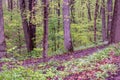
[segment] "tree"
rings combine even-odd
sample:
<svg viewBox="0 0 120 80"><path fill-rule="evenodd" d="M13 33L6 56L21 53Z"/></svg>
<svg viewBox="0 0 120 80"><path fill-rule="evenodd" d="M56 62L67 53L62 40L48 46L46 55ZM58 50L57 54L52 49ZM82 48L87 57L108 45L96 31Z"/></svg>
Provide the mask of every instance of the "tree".
<svg viewBox="0 0 120 80"><path fill-rule="evenodd" d="M102 17L102 37L103 41L106 41L107 39L107 34L106 31L107 33L106 26L106 17L105 4L105 0L102 0L101 15Z"/></svg>
<svg viewBox="0 0 120 80"><path fill-rule="evenodd" d="M5 39L4 28L4 24L3 13L2 4L2 0L0 0L0 58L6 55L6 46Z"/></svg>
<svg viewBox="0 0 120 80"><path fill-rule="evenodd" d="M27 0L19 0L21 13L22 23L24 32L25 38L27 49L28 52L34 51L33 50L36 46L35 42L36 38L35 40L36 36L35 34L36 30L36 25L32 23L34 22L31 21L35 20L35 7L34 9L36 2L36 0L29 0L29 8L26 1ZM30 13L29 19L27 18L27 14L26 10L29 9Z"/></svg>
<svg viewBox="0 0 120 80"><path fill-rule="evenodd" d="M58 27L57 31L59 34L60 30L60 23L61 25L60 21L61 23L60 18L61 13L60 8L61 7L60 0L58 0L58 7L57 11L58 21ZM57 48L61 47L59 46L60 42L59 44L59 38L58 41Z"/></svg>
<svg viewBox="0 0 120 80"><path fill-rule="evenodd" d="M13 0L8 0L8 11L10 11L12 13L13 9ZM12 15L11 13L11 21L12 19Z"/></svg>
<svg viewBox="0 0 120 80"><path fill-rule="evenodd" d="M96 25L97 15L99 6L98 3L99 0L96 0L95 10L94 15L94 42L96 42L96 37L97 37L96 33L97 29Z"/></svg>
<svg viewBox="0 0 120 80"><path fill-rule="evenodd" d="M110 37L111 35L110 43L116 43L120 42L120 0L115 0L115 4L114 9L113 17L111 29L111 34Z"/></svg>
<svg viewBox="0 0 120 80"><path fill-rule="evenodd" d="M36 31L36 27L35 23L32 22L35 22L35 13L36 11L35 10L36 0L29 0L29 9L30 13L29 22L29 27L30 33L29 31L30 35L30 42L31 46L30 44L31 50L32 51L36 46L36 41L35 43L36 39L36 33L35 35Z"/></svg>
<svg viewBox="0 0 120 80"><path fill-rule="evenodd" d="M29 30L29 26L28 28L29 24L27 18L26 9L26 5L25 0L19 0L20 8L22 21L22 24L24 32L25 39L27 48L27 51L30 52L31 50L31 46L30 48L31 45L30 41L30 37L29 33L30 35Z"/></svg>
<svg viewBox="0 0 120 80"><path fill-rule="evenodd" d="M44 15L43 13L44 19L43 17L44 21L43 19L44 24L43 22L44 26L43 28L44 28L43 41L43 58L45 59L47 57L48 47L48 21L49 7L49 0L42 0L44 8L43 11L44 11Z"/></svg>
<svg viewBox="0 0 120 80"><path fill-rule="evenodd" d="M69 0L63 0L63 18L64 32L64 45L66 50L70 52L74 51L73 50L73 46L70 32L70 6L69 8L70 5Z"/></svg>
<svg viewBox="0 0 120 80"><path fill-rule="evenodd" d="M75 23L75 0L70 0L71 12L71 22L74 23Z"/></svg>
<svg viewBox="0 0 120 80"><path fill-rule="evenodd" d="M88 20L91 21L92 20L91 13L91 9L90 0L88 0L88 2L86 6L87 6L88 12Z"/></svg>
<svg viewBox="0 0 120 80"><path fill-rule="evenodd" d="M109 41L110 37L110 33L111 29L112 19L113 7L113 1L111 0L107 0L107 13L108 11L107 16L107 38Z"/></svg>

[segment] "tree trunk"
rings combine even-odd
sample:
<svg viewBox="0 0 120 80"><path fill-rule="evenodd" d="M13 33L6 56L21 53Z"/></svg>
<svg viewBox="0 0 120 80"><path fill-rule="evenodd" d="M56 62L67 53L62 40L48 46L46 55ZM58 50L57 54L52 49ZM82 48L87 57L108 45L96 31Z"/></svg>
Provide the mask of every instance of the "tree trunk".
<svg viewBox="0 0 120 80"><path fill-rule="evenodd" d="M8 11L10 11L12 13L13 9L13 0L8 0ZM11 21L12 19L12 15L11 13Z"/></svg>
<svg viewBox="0 0 120 80"><path fill-rule="evenodd" d="M64 32L64 45L66 50L70 52L74 51L73 50L73 46L70 32L70 6L69 8L70 5L69 0L63 0L63 18Z"/></svg>
<svg viewBox="0 0 120 80"><path fill-rule="evenodd" d="M111 0L107 0L107 9L108 13L107 18L107 39L110 40L110 34L112 22L112 17L113 5L113 1Z"/></svg>
<svg viewBox="0 0 120 80"><path fill-rule="evenodd" d="M60 0L58 0L58 7L57 11L58 19L58 31L57 31L59 34L60 30L60 25L61 25L60 21L60 17L61 13L60 8L61 4L60 6ZM57 47L59 50L59 46L60 42L59 44L59 38L58 41Z"/></svg>
<svg viewBox="0 0 120 80"><path fill-rule="evenodd" d="M22 24L24 32L25 38L27 49L28 53L29 52L31 51L31 46L30 48L31 45L30 41L30 37L29 33L30 35L29 30L30 32L28 25L29 27L28 23L26 11L26 7L25 0L19 0L20 8L21 12Z"/></svg>
<svg viewBox="0 0 120 80"><path fill-rule="evenodd" d="M92 20L91 15L91 10L90 6L91 8L90 4L90 0L88 0L87 8L88 10L88 20L91 21Z"/></svg>
<svg viewBox="0 0 120 80"><path fill-rule="evenodd" d="M96 39L97 35L96 34L97 30L96 23L98 10L99 7L98 2L100 0L96 0L95 10L94 15L94 41L96 44Z"/></svg>
<svg viewBox="0 0 120 80"><path fill-rule="evenodd" d="M5 56L6 54L6 46L5 39L4 28L4 24L3 13L2 4L2 0L0 0L0 58Z"/></svg>
<svg viewBox="0 0 120 80"><path fill-rule="evenodd" d="M106 26L106 18L105 5L105 0L102 0L101 15L102 17L102 37L103 41L106 41L107 39L107 34L106 31L107 33Z"/></svg>
<svg viewBox="0 0 120 80"><path fill-rule="evenodd" d="M35 10L36 0L29 0L29 8L30 14L29 21L29 25L30 33L29 31L30 35L30 46L31 44L30 48L31 52L36 46L36 41L35 43L36 39L36 33L35 35L36 31L36 25L32 22L35 21Z"/></svg>
<svg viewBox="0 0 120 80"><path fill-rule="evenodd" d="M70 3L71 7L71 22L74 23L75 23L75 0L71 0L70 2L72 3Z"/></svg>
<svg viewBox="0 0 120 80"><path fill-rule="evenodd" d="M111 29L111 36L110 43L116 43L120 42L120 0L115 0L115 4L114 9L113 17Z"/></svg>
<svg viewBox="0 0 120 80"><path fill-rule="evenodd" d="M42 1L44 6L43 12L44 10L44 28L43 41L43 58L45 59L47 57L48 47L48 21L49 7L49 0L44 0Z"/></svg>

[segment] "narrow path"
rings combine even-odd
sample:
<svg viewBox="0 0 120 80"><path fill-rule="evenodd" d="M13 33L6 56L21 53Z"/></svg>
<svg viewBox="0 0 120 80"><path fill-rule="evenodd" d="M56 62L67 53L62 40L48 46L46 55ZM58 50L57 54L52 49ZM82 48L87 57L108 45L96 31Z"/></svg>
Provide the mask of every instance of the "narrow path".
<svg viewBox="0 0 120 80"><path fill-rule="evenodd" d="M46 59L46 63L47 62L51 60L55 60L62 61L70 60L72 58L79 58L89 55L93 54L93 53L98 51L99 50L106 48L108 46L106 43L105 45L95 46L97 47L92 47L87 49L75 51L70 53L66 53L59 55L53 56ZM30 59L23 61L23 64L24 66L34 64L38 64L43 62L43 58L38 58L40 59Z"/></svg>
<svg viewBox="0 0 120 80"><path fill-rule="evenodd" d="M70 53L66 53L59 55L53 56L46 59L46 63L47 62L51 60L65 61L69 60L73 58L79 58L89 55L93 54L93 53L98 51L99 50L100 50L105 48L109 45L105 44L104 45L100 45L100 46L93 47L86 49L75 51ZM42 58L30 58L32 59L28 59L23 61L18 61L11 63L13 62L0 62L0 71L2 67L2 66L7 63L8 64L11 66L13 65L14 66L16 64L24 66L36 65L42 63L44 59Z"/></svg>

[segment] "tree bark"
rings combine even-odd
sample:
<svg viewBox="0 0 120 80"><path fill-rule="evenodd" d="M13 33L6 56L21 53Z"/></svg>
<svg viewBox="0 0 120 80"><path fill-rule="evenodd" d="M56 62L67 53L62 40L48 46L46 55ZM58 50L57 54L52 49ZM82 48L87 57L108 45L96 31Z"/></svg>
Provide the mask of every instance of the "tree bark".
<svg viewBox="0 0 120 80"><path fill-rule="evenodd" d="M36 0L29 0L29 8L30 14L29 21L29 25L30 33L29 31L30 35L30 46L31 44L30 48L31 52L36 46L36 41L35 43L36 39L36 33L35 35L36 31L36 27L35 23L32 22L35 21L35 13L36 11L35 10Z"/></svg>
<svg viewBox="0 0 120 80"><path fill-rule="evenodd" d="M19 0L20 8L22 21L23 31L24 29L25 42L26 40L27 51L30 52L31 50L30 45L31 47L30 43L31 45L30 40L30 33L29 32L30 30L28 26L29 26L28 23L26 11L26 5L25 0Z"/></svg>
<svg viewBox="0 0 120 80"><path fill-rule="evenodd" d="M13 9L13 0L8 0L8 11L10 11L12 13ZM12 19L12 15L11 13L11 21Z"/></svg>
<svg viewBox="0 0 120 80"><path fill-rule="evenodd" d="M96 35L97 30L96 23L98 10L99 7L98 2L100 0L96 0L95 10L94 15L94 41L96 44L96 40L97 34Z"/></svg>
<svg viewBox="0 0 120 80"><path fill-rule="evenodd" d="M71 22L74 23L75 23L75 0L71 0L70 2L71 8Z"/></svg>
<svg viewBox="0 0 120 80"><path fill-rule="evenodd" d="M111 35L110 43L116 43L120 42L120 0L115 0L115 4L114 9L113 17L111 29L111 34L110 37Z"/></svg>
<svg viewBox="0 0 120 80"><path fill-rule="evenodd" d="M70 52L74 51L73 50L73 46L71 37L70 28L70 6L69 8L70 5L69 0L63 0L63 18L64 32L64 45L66 50Z"/></svg>
<svg viewBox="0 0 120 80"><path fill-rule="evenodd" d="M47 58L48 46L48 21L49 7L49 1L48 0L44 0L42 1L44 6L43 12L44 10L44 21L43 19L44 23L44 28L43 41L43 57L44 59Z"/></svg>
<svg viewBox="0 0 120 80"><path fill-rule="evenodd" d="M2 0L0 0L0 58L5 56L6 54L6 45L5 38L4 29L4 25L3 12L2 4Z"/></svg>
<svg viewBox="0 0 120 80"><path fill-rule="evenodd" d="M108 11L107 19L107 36L108 42L110 39L110 34L112 23L112 18L113 6L113 1L111 0L107 0L107 13Z"/></svg>
<svg viewBox="0 0 120 80"><path fill-rule="evenodd" d="M60 17L61 13L60 9L61 5L60 4L60 0L58 0L58 7L57 11L58 19L58 31L57 31L59 34L60 30L60 24L61 26L60 21ZM59 46L60 42L59 44L59 38L58 41L57 47L59 50Z"/></svg>
<svg viewBox="0 0 120 80"><path fill-rule="evenodd" d="M87 8L88 10L88 20L91 21L92 20L91 13L91 9L90 0L88 0Z"/></svg>
<svg viewBox="0 0 120 80"><path fill-rule="evenodd" d="M105 0L102 0L101 15L102 19L102 37L103 41L106 41L107 39L107 34L106 31L107 33L106 26L106 17L105 4Z"/></svg>

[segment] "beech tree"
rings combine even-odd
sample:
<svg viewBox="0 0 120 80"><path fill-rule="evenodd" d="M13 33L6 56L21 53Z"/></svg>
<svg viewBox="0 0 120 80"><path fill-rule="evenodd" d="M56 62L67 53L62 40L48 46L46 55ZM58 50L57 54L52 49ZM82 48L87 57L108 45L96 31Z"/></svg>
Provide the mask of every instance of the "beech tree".
<svg viewBox="0 0 120 80"><path fill-rule="evenodd" d="M12 13L13 9L13 0L8 0L8 11L10 11ZM12 19L12 15L11 13L11 21Z"/></svg>
<svg viewBox="0 0 120 80"><path fill-rule="evenodd" d="M71 22L75 23L75 0L70 0L71 12Z"/></svg>
<svg viewBox="0 0 120 80"><path fill-rule="evenodd" d="M111 29L111 34L110 37L111 35L110 43L116 43L120 42L120 0L115 0L115 4L114 9L113 17Z"/></svg>
<svg viewBox="0 0 120 80"><path fill-rule="evenodd" d="M29 33L30 35L29 30L29 26L28 28L29 24L27 18L26 9L26 5L25 0L19 0L20 8L21 13L22 23L24 34L27 48L28 52L32 51L31 50L30 45L31 47L30 43L31 45L30 41L30 37Z"/></svg>
<svg viewBox="0 0 120 80"><path fill-rule="evenodd" d="M6 46L5 39L4 28L4 24L3 13L2 4L2 0L0 0L0 58L6 55Z"/></svg>
<svg viewBox="0 0 120 80"><path fill-rule="evenodd" d="M72 50L73 52L73 46L71 37L70 28L70 5L69 0L63 0L63 19L64 33L64 45L66 50L71 52Z"/></svg>
<svg viewBox="0 0 120 80"><path fill-rule="evenodd" d="M29 29L30 33L29 31L30 35L29 33L30 37L30 50L32 51L36 46L36 41L35 43L36 39L36 33L35 35L36 31L36 25L32 22L35 22L35 13L36 11L35 10L36 0L29 0L29 9L30 13L29 22Z"/></svg>
<svg viewBox="0 0 120 80"><path fill-rule="evenodd" d="M57 31L59 34L60 30L60 22L61 24L60 17L61 13L60 8L61 7L60 0L58 0L58 7L57 11L58 21L58 27ZM57 49L58 47L59 49L59 44L60 44L58 39Z"/></svg>
<svg viewBox="0 0 120 80"><path fill-rule="evenodd" d="M43 25L44 32L43 35L43 58L45 59L47 57L48 47L48 21L49 7L49 0L42 0L44 8L43 7L44 15L43 13L44 19L43 17L44 21L43 19L44 24L43 22L44 27Z"/></svg>
<svg viewBox="0 0 120 80"><path fill-rule="evenodd" d="M110 37L110 33L112 24L112 20L113 8L113 0L107 0L107 38L109 41Z"/></svg>
<svg viewBox="0 0 120 80"><path fill-rule="evenodd" d="M98 4L99 0L96 0L95 10L94 15L94 42L96 42L96 40L97 34L96 36L97 29L96 24L97 16L99 5Z"/></svg>
<svg viewBox="0 0 120 80"><path fill-rule="evenodd" d="M86 4L88 11L88 20L91 21L92 20L91 13L91 9L90 0L88 0L87 4Z"/></svg>
<svg viewBox="0 0 120 80"><path fill-rule="evenodd" d="M106 8L105 4L105 0L102 0L101 15L102 19L102 37L103 41L106 41L107 40L107 36L106 23L106 15L105 6Z"/></svg>
<svg viewBox="0 0 120 80"><path fill-rule="evenodd" d="M35 7L34 9L36 2L36 0L29 0L29 8L26 1L27 0L19 0L20 8L21 12L22 24L24 32L25 38L27 49L28 52L30 52L36 47L35 40L35 39L36 25L32 23L32 20L35 20ZM27 16L26 10L29 9L30 13L30 16L28 21Z"/></svg>

